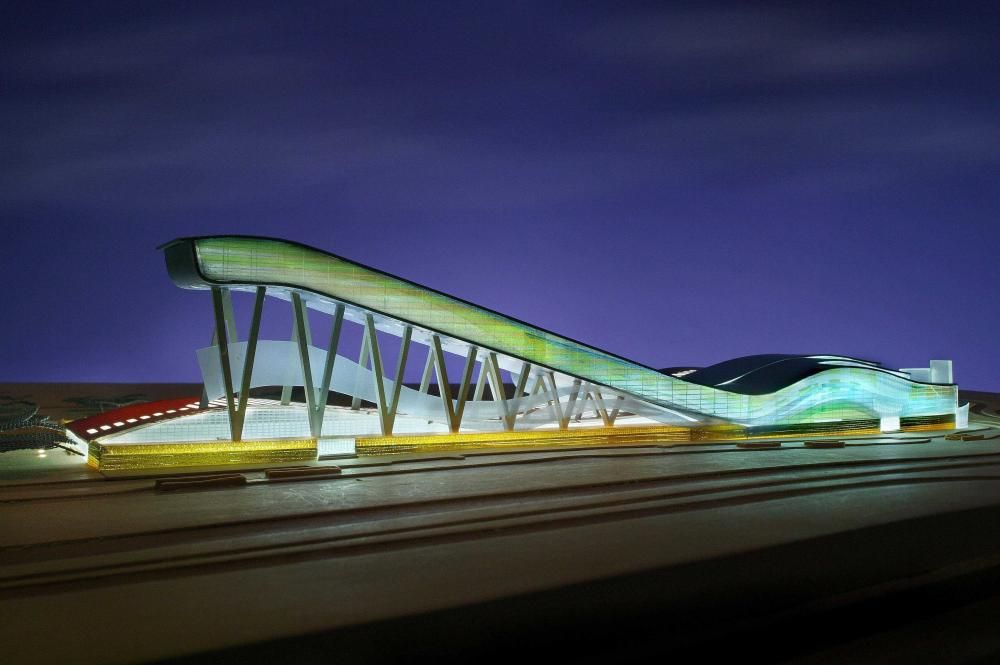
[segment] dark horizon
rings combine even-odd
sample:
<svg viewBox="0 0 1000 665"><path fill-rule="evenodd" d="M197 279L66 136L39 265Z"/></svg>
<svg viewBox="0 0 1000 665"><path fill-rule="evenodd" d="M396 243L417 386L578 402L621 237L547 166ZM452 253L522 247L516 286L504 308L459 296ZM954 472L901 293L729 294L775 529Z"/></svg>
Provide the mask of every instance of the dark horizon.
<svg viewBox="0 0 1000 665"><path fill-rule="evenodd" d="M882 361L887 367L920 367L933 358L953 359L960 388L1000 391L995 249L1000 245L1000 136L997 26L1000 10L971 3L909 5L854 3L789 8L779 3L617 3L613 6L507 3L454 7L377 3L208 3L46 5L1 10L8 34L0 48L7 149L0 175L0 213L9 245L2 272L7 283L1 381L197 382L194 350L210 341L211 310L207 297L172 286L156 247L177 237L234 233L280 237L312 245L649 365L700 366L756 353L831 353ZM278 323L265 334L287 337Z"/></svg>

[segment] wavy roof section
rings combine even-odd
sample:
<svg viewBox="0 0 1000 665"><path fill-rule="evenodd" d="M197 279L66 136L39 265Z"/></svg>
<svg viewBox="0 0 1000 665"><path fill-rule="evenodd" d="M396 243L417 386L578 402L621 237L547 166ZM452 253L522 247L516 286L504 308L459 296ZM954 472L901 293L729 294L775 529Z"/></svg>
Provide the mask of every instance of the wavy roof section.
<svg viewBox="0 0 1000 665"><path fill-rule="evenodd" d="M775 392L813 375L839 367L856 367L903 376L898 372L891 372L882 368L880 363L846 356L779 354L758 354L731 359L703 368L698 368L688 371L681 370L683 379L690 382L748 395L761 395ZM660 372L676 375L678 368L668 368Z"/></svg>

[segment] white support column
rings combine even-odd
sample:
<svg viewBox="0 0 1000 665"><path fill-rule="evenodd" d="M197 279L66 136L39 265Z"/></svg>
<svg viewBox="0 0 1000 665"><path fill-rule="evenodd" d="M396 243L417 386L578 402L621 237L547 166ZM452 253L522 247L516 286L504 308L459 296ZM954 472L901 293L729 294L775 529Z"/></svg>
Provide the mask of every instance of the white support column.
<svg viewBox="0 0 1000 665"><path fill-rule="evenodd" d="M460 428L462 418L467 400L471 377L476 361L478 353L478 347L474 345L470 345L465 364L462 377L459 386L459 393L455 410L455 421L452 431L458 432Z"/></svg>
<svg viewBox="0 0 1000 665"><path fill-rule="evenodd" d="M421 379L421 382L419 388L419 392L426 394L428 392L430 379L434 364L434 350L432 344L428 344L428 352Z"/></svg>
<svg viewBox="0 0 1000 665"><path fill-rule="evenodd" d="M611 427L613 424L613 420L609 416L600 390L595 388L593 392L594 399L597 406L597 410L605 427Z"/></svg>
<svg viewBox="0 0 1000 665"><path fill-rule="evenodd" d="M580 379L573 379L573 387L571 392L569 398L565 413L560 422L560 429L567 429L570 421L574 413L578 396L579 395L581 382Z"/></svg>
<svg viewBox="0 0 1000 665"><path fill-rule="evenodd" d="M236 412L235 441L241 441L250 389L262 314L266 291L266 287L260 286L256 290L254 306L249 333L240 386L238 396L239 400Z"/></svg>
<svg viewBox="0 0 1000 665"><path fill-rule="evenodd" d="M413 330L411 326L406 325L402 337L395 375L393 381L393 393L390 399L388 411L388 434L391 434L394 426L399 400L404 379L404 373L406 364Z"/></svg>
<svg viewBox="0 0 1000 665"><path fill-rule="evenodd" d="M455 412L451 397L451 392L440 339L437 335L432 335L432 344L431 348L434 359L435 368L439 391L443 404L445 412L445 416L451 432L457 432L455 425Z"/></svg>
<svg viewBox="0 0 1000 665"><path fill-rule="evenodd" d="M209 404L209 400L206 388L203 383L203 387L199 404L199 409L207 409ZM214 322L214 312L213 315L213 320L211 340L210 346L214 347L218 345L218 329Z"/></svg>
<svg viewBox="0 0 1000 665"><path fill-rule="evenodd" d="M533 396L542 391L548 398L546 402L546 407L549 412L551 420L558 424L560 420L560 416L552 402L552 396L546 384L544 372L540 372L536 375L534 385L529 394Z"/></svg>
<svg viewBox="0 0 1000 665"><path fill-rule="evenodd" d="M533 367L531 363L523 361L520 373L518 376L514 391L515 398L521 398L526 394L527 384ZM512 418L512 422L516 421L517 413L516 409Z"/></svg>
<svg viewBox="0 0 1000 665"><path fill-rule="evenodd" d="M610 425L613 426L615 422L620 410L620 406L624 399L621 395L617 395L615 400L616 406L609 415Z"/></svg>
<svg viewBox="0 0 1000 665"><path fill-rule="evenodd" d="M219 287L211 287L218 343L219 357L226 394L227 412L231 435L231 440L235 441L239 440L239 434L236 429L237 421L234 404L232 371L229 358L228 341L225 318L223 289Z"/></svg>
<svg viewBox="0 0 1000 665"><path fill-rule="evenodd" d="M483 398L486 381L487 372L486 371L485 359L480 360L480 371L478 375L473 398L473 401L481 401Z"/></svg>
<svg viewBox="0 0 1000 665"><path fill-rule="evenodd" d="M376 396L376 406L378 411L380 423L380 430L383 435L391 435L391 430L384 386L384 374L382 360L376 331L372 314L365 314L366 336L369 343L370 358L372 366L373 379Z"/></svg>
<svg viewBox="0 0 1000 665"><path fill-rule="evenodd" d="M238 342L238 334L235 319L232 300L232 292L228 289L223 289L222 294L223 299L222 303L229 344L234 344Z"/></svg>
<svg viewBox="0 0 1000 665"><path fill-rule="evenodd" d="M522 362L521 371L516 374L512 372L511 376L514 383L514 390L512 398L514 404L508 404L511 429L515 427L517 417L521 409L520 404L520 400L526 394L527 384L531 373L532 367L531 363L526 362Z"/></svg>
<svg viewBox="0 0 1000 665"><path fill-rule="evenodd" d="M504 390L502 378L497 357L495 352L489 352L483 361L482 370L486 372L490 381L490 386L494 401L497 406L500 419L506 432L513 430L514 418L511 416Z"/></svg>
<svg viewBox="0 0 1000 665"><path fill-rule="evenodd" d="M286 405L290 404L292 392L294 386L290 385L287 385L282 387L281 400L281 404ZM298 329L295 318L294 293L292 306L293 310L291 337L292 342L298 342ZM306 334L306 344L307 346L311 345L311 333L308 324L305 328Z"/></svg>
<svg viewBox="0 0 1000 665"><path fill-rule="evenodd" d="M598 410L596 406L596 402L593 397L592 393L588 392L584 395L585 399L577 411L576 420L577 422L581 422L588 409L587 406L588 401L593 404L592 410L597 414Z"/></svg>
<svg viewBox="0 0 1000 665"><path fill-rule="evenodd" d="M515 377L512 373L512 378L515 382L514 397L520 397L525 394L528 382L533 367L531 363L527 362L523 362L519 373Z"/></svg>
<svg viewBox="0 0 1000 665"><path fill-rule="evenodd" d="M588 389L590 384L585 384L581 391L581 397L577 400L576 405L570 417L571 421L576 422L580 422L585 414L588 410L588 402L594 402L591 392ZM592 409L596 412L596 406Z"/></svg>
<svg viewBox="0 0 1000 665"><path fill-rule="evenodd" d="M563 410L558 391L558 387L555 380L554 372L549 370L544 374L548 379L548 387L543 381L543 386L546 390L552 402L554 408L556 419L560 429L565 429L563 414Z"/></svg>
<svg viewBox="0 0 1000 665"><path fill-rule="evenodd" d="M314 436L318 437L322 434L322 430L334 367L345 310L344 304L338 304L335 309L334 318L323 374L317 395L316 404L316 412L314 417L315 429Z"/></svg>
<svg viewBox="0 0 1000 665"><path fill-rule="evenodd" d="M367 325L365 327L358 360L359 369L366 369L369 361L370 347L369 333ZM355 383L355 387L350 409L354 410L359 410L361 399L359 396L361 386L360 372Z"/></svg>
<svg viewBox="0 0 1000 665"><path fill-rule="evenodd" d="M292 292L293 316L296 328L296 345L298 349L303 378L303 385L307 414L311 435L314 437L318 436L315 430L316 394L314 390L308 340L308 317L305 305L298 292Z"/></svg>

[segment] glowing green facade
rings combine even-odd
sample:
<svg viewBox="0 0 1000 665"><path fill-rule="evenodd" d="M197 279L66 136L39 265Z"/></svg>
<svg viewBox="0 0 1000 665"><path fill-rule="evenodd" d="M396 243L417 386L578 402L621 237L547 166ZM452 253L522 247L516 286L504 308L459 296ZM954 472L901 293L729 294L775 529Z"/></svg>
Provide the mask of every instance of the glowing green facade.
<svg viewBox="0 0 1000 665"><path fill-rule="evenodd" d="M832 367L769 394L747 395L684 380L385 273L316 249L283 240L235 236L180 239L164 247L173 281L186 288L204 289L214 286L242 289L264 286L298 292L332 303L342 303L438 334L625 394L648 403L676 411L700 422L732 422L755 427L897 417L905 419L946 419L955 415L957 386L914 382L896 373L860 366Z"/></svg>

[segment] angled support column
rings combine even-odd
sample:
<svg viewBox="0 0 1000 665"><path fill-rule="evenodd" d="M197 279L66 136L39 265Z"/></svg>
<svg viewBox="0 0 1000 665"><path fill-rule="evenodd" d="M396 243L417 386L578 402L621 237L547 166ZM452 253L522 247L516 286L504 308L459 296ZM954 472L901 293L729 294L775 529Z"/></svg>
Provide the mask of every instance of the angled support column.
<svg viewBox="0 0 1000 665"><path fill-rule="evenodd" d="M281 397L281 404L286 405L290 404L292 392L294 386L290 385L283 386ZM291 340L296 343L298 339L298 330L295 318L295 305L293 299L293 319L292 323ZM308 325L305 326L306 336L306 344L311 346L311 334ZM305 319L308 323L308 318Z"/></svg>
<svg viewBox="0 0 1000 665"><path fill-rule="evenodd" d="M581 422L583 417L587 410L588 402L593 400L591 393L584 391L581 398L577 402L577 407L574 411L572 419L575 422Z"/></svg>
<svg viewBox="0 0 1000 665"><path fill-rule="evenodd" d="M219 328L215 324L215 316L213 308L212 321L212 343L208 346L219 346ZM206 390L204 385L201 386L201 399L198 403L198 409L207 409L209 400L208 397L208 391ZM226 303L224 299L222 303Z"/></svg>
<svg viewBox="0 0 1000 665"><path fill-rule="evenodd" d="M315 413L310 425L314 425L313 436L317 437L321 436L326 409L337 351L339 346L339 340L344 316L345 308L343 304L338 304L335 309L333 325L330 338L321 382L317 389L317 395Z"/></svg>
<svg viewBox="0 0 1000 665"><path fill-rule="evenodd" d="M393 391L389 402L387 423L388 421L388 429L387 434L391 434L393 430L402 387L404 378L404 373L408 355L413 330L411 326L406 325L402 336L397 366L393 381Z"/></svg>
<svg viewBox="0 0 1000 665"><path fill-rule="evenodd" d="M606 410L604 409L603 400L599 400L599 392L593 383L588 382L584 382L581 389L582 396L577 402L577 406L572 417L572 421L580 422L585 415L590 411L594 412L595 417L600 417L604 426L609 426Z"/></svg>
<svg viewBox="0 0 1000 665"><path fill-rule="evenodd" d="M573 384L573 388L571 393L564 413L560 420L560 429L567 429L570 421L575 411L577 399L579 395L581 382L579 379L574 379ZM553 386L555 386L554 379L553 377Z"/></svg>
<svg viewBox="0 0 1000 665"><path fill-rule="evenodd" d="M223 289L222 296L222 302L224 315L228 337L228 343L233 344L239 342L233 307L232 298L232 292L228 289Z"/></svg>
<svg viewBox="0 0 1000 665"><path fill-rule="evenodd" d="M361 347L357 364L361 370L366 369L369 362L370 350L370 339L368 327L369 326L365 325ZM360 372L355 383L354 395L352 396L351 409L355 411L359 409L361 401L359 394L361 386Z"/></svg>
<svg viewBox="0 0 1000 665"><path fill-rule="evenodd" d="M476 384L473 397L473 401L481 401L483 398L487 375L486 363L485 359L480 362L480 372L477 378Z"/></svg>
<svg viewBox="0 0 1000 665"><path fill-rule="evenodd" d="M314 424L316 396L314 389L307 332L308 328L308 322L306 308L298 292L292 292L294 322L296 327L296 339L302 371L306 405L311 435L316 436Z"/></svg>
<svg viewBox="0 0 1000 665"><path fill-rule="evenodd" d="M380 430L383 435L391 435L391 424L389 423L388 410L384 386L384 371L374 321L372 314L365 314L365 329L372 369L376 400L376 405L379 416Z"/></svg>
<svg viewBox="0 0 1000 665"><path fill-rule="evenodd" d="M297 343L299 338L299 331L298 326L295 321L295 294L292 294L292 341ZM281 403L287 407L292 401L292 389L296 386L282 386L281 391ZM309 329L309 319L307 315L305 328L306 334L306 346L312 345L312 334Z"/></svg>
<svg viewBox="0 0 1000 665"><path fill-rule="evenodd" d="M208 397L207 390L203 382L203 387L199 403L199 409L207 409L210 401ZM214 323L214 313L213 316L213 321L211 341L210 345L214 347L218 345L218 330Z"/></svg>
<svg viewBox="0 0 1000 665"><path fill-rule="evenodd" d="M601 391L595 388L592 392L598 413L600 416L605 427L609 427L613 426L613 420L611 417L610 419Z"/></svg>
<svg viewBox="0 0 1000 665"><path fill-rule="evenodd" d="M531 363L523 361L520 372L516 377L516 382L514 388L513 399L517 401L513 407L510 407L509 416L511 429L514 428L519 411L519 403L521 398L525 395L532 368Z"/></svg>
<svg viewBox="0 0 1000 665"><path fill-rule="evenodd" d="M229 358L228 341L225 318L223 289L219 287L212 287L213 308L218 341L219 357L226 394L227 412L231 435L231 440L235 441L239 440L239 433L236 428L237 422L234 405L232 371Z"/></svg>
<svg viewBox="0 0 1000 665"><path fill-rule="evenodd" d="M428 392L431 375L434 365L434 360L435 354L433 344L429 344L428 347L428 352L421 379L421 382L419 388L419 392L426 394Z"/></svg>
<svg viewBox="0 0 1000 665"><path fill-rule="evenodd" d="M505 431L512 431L515 419L511 415L504 389L497 357L495 352L489 352L483 362L482 371L487 373L493 398L497 406L500 419L504 427Z"/></svg>
<svg viewBox="0 0 1000 665"><path fill-rule="evenodd" d="M546 406L553 422L558 423L561 419L560 412L557 411L557 407L553 405L552 394L549 390L543 373L538 373L536 377L534 385L529 395L533 396L541 392L547 396Z"/></svg>
<svg viewBox="0 0 1000 665"><path fill-rule="evenodd" d="M242 435L249 396L255 357L259 335L262 312L266 291L266 287L258 286L256 290L254 306L244 361L240 387L238 395L239 400L236 412L236 421L234 442L242 440Z"/></svg>
<svg viewBox="0 0 1000 665"><path fill-rule="evenodd" d="M616 398L616 406L609 415L610 422L612 426L613 426L616 419L619 414L620 408L620 404L624 401L624 397L619 394Z"/></svg>
<svg viewBox="0 0 1000 665"><path fill-rule="evenodd" d="M455 409L455 421L452 427L452 432L458 432L460 428L463 415L468 396L471 377L476 361L478 353L478 347L474 345L470 345L459 387L459 393Z"/></svg>
<svg viewBox="0 0 1000 665"><path fill-rule="evenodd" d="M515 397L520 397L525 394L528 378L529 380L532 368L532 364L528 362L523 362L521 370L516 383L514 394Z"/></svg>
<svg viewBox="0 0 1000 665"><path fill-rule="evenodd" d="M311 335L306 307L298 293L293 293L293 302L295 318L297 344L303 373L304 389L311 436L317 439L321 434L329 391L344 314L344 305L338 305L335 310L334 320L323 371L318 387L314 382L309 354Z"/></svg>
<svg viewBox="0 0 1000 665"><path fill-rule="evenodd" d="M558 389L553 371L549 370L544 375L548 380L548 386L543 380L543 387L547 392L552 402L555 412L556 419L560 429L565 429L562 404L561 405Z"/></svg>
<svg viewBox="0 0 1000 665"><path fill-rule="evenodd" d="M463 372L458 388L458 394L454 402L453 402L444 359L444 355L439 336L433 335L431 341L439 389L444 407L446 418L449 424L449 430L454 433L459 431L464 410L468 395L472 371L475 364L478 351L478 347L470 346Z"/></svg>
<svg viewBox="0 0 1000 665"><path fill-rule="evenodd" d="M451 432L457 432L457 428L454 427L455 419L455 414L454 407L451 396L451 391L444 359L440 338L436 335L432 335L431 342L432 343L431 350L434 358L435 368L440 396L442 400L447 421Z"/></svg>

